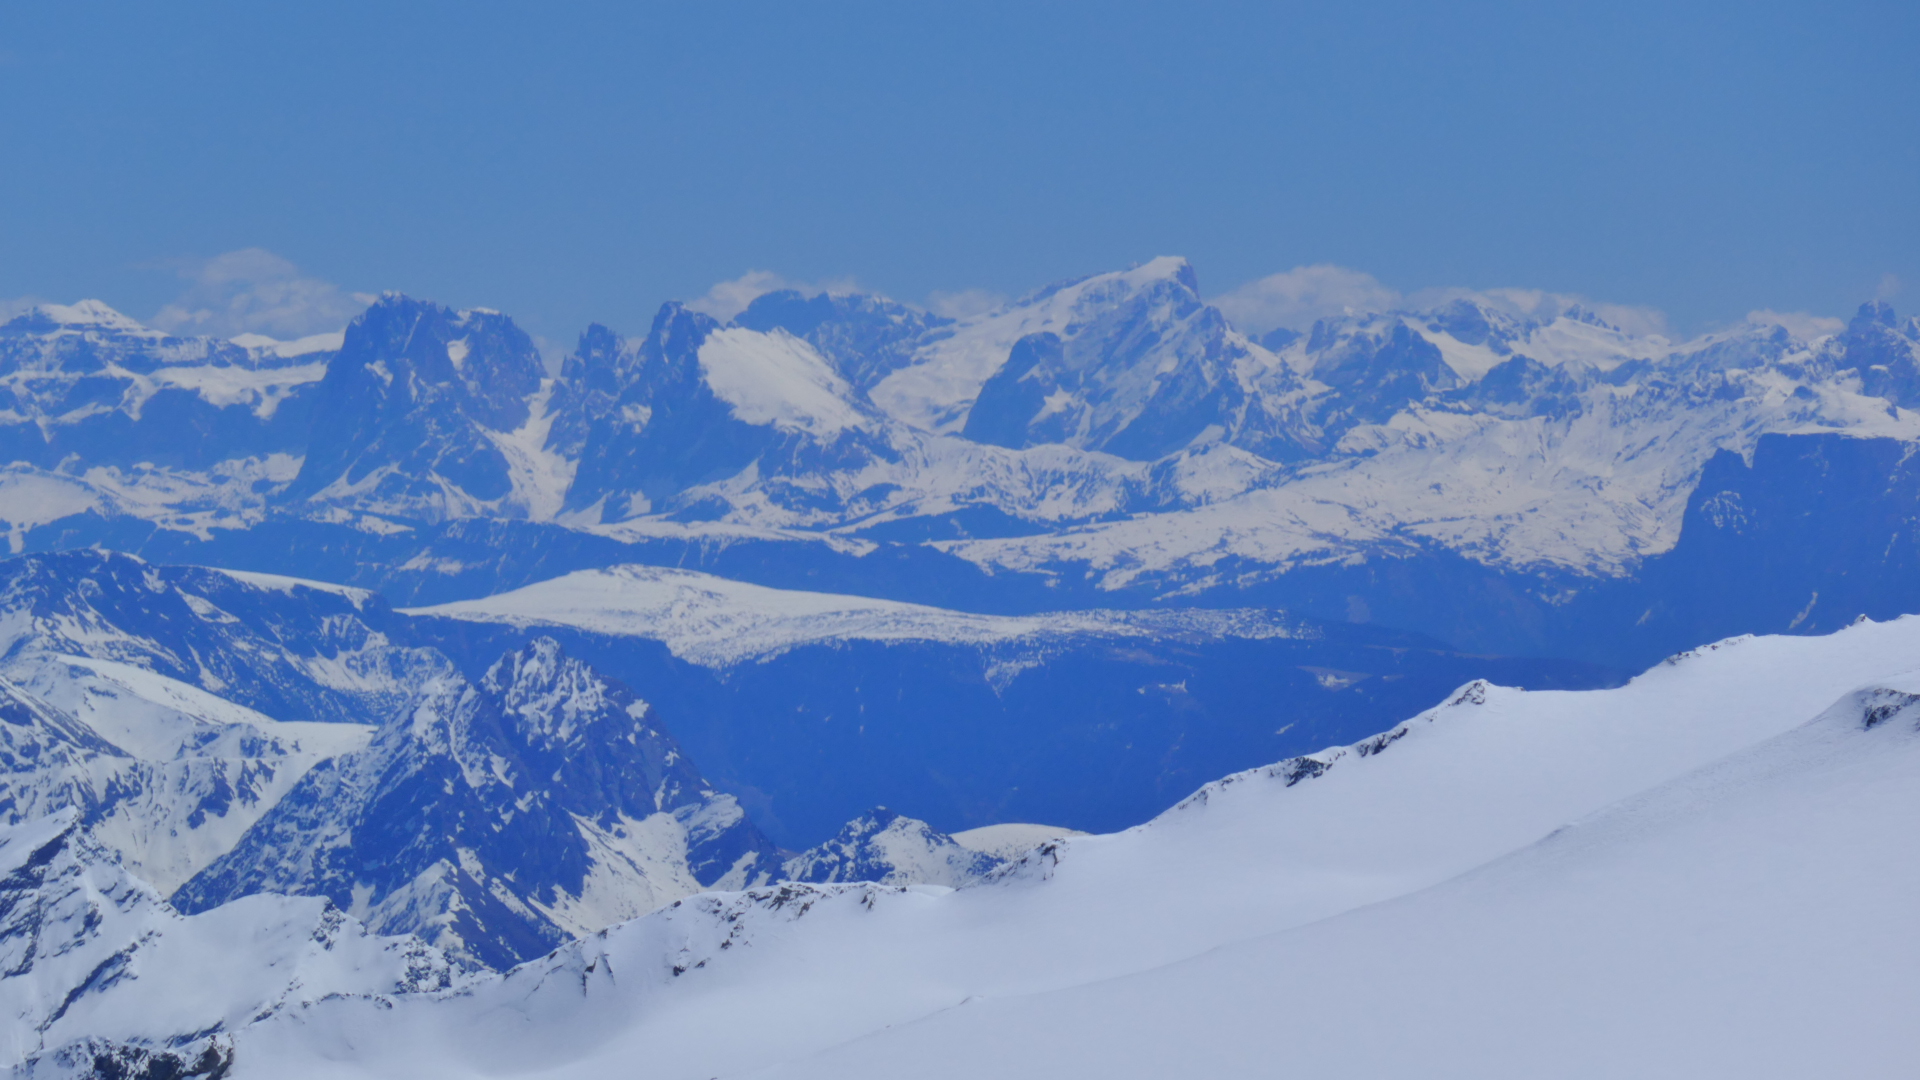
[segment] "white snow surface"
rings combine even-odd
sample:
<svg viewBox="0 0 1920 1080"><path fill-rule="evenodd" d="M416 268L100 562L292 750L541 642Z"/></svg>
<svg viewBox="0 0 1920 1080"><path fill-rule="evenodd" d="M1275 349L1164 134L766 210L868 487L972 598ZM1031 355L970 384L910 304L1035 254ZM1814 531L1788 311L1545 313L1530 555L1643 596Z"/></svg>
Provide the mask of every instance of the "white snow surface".
<svg viewBox="0 0 1920 1080"><path fill-rule="evenodd" d="M207 567L222 574L255 587L290 594L296 589L302 588L331 593L351 599L358 608L377 595L372 591L328 582L282 575L215 567Z"/></svg>
<svg viewBox="0 0 1920 1080"><path fill-rule="evenodd" d="M1594 814L1508 857L1435 888L1290 931L1237 942L1167 967L1037 995L975 998L955 1008L750 1075L782 1078L902 1075L930 1078L1273 1076L1283 1047L1286 1074L1332 1077L1458 1076L1519 1078L1909 1076L1920 1050L1911 1019L1920 996L1910 975L1920 960L1920 936L1910 929L1911 900L1920 886L1920 843L1909 826L1920 807L1920 697L1883 689L1845 700L1820 720ZM1863 731L1867 710L1895 702L1898 713ZM1327 1037L1371 1028L1371 1038Z"/></svg>
<svg viewBox="0 0 1920 1080"><path fill-rule="evenodd" d="M699 365L710 389L731 406L735 416L746 423L805 431L815 435L830 435L861 424L862 416L848 404L854 390L811 345L780 329L766 334L733 327L713 332L699 348Z"/></svg>
<svg viewBox="0 0 1920 1080"><path fill-rule="evenodd" d="M6 663L0 680L73 718L127 756L85 755L76 760L49 762L33 773L0 777L8 803L0 823L17 823L80 805L97 808L87 831L146 883L170 892L226 852L319 761L364 747L373 729L351 724L278 721L196 687L131 664L32 651Z"/></svg>
<svg viewBox="0 0 1920 1080"><path fill-rule="evenodd" d="M289 340L278 340L263 334L251 333L242 334L230 339L235 344L247 349L263 351L281 358L291 358L326 351L337 351L343 346L345 334L343 330L304 336Z"/></svg>
<svg viewBox="0 0 1920 1080"><path fill-rule="evenodd" d="M411 938L374 938L322 899L254 896L190 917L175 913L150 886L132 877L78 828L71 810L0 830L0 874L8 902L0 910L0 964L0 1069L89 1038L152 1047L195 1043L326 996L346 994L377 1001L384 995L451 985L452 973L443 958Z"/></svg>
<svg viewBox="0 0 1920 1080"><path fill-rule="evenodd" d="M1920 617L1811 638L1738 638L1676 658L1611 691L1523 692L1476 683L1392 732L1213 783L1151 823L1119 834L1051 841L978 885L957 889L795 885L696 897L583 941L457 996L400 999L391 1010L336 1000L253 1026L236 1038L236 1077L597 1077L647 1063L648 1076L1270 1076L1283 1066L1322 1076L1902 1076L1914 1059L1920 937L1910 930L1910 902L1920 881L1920 696Z"/></svg>
<svg viewBox="0 0 1920 1080"><path fill-rule="evenodd" d="M929 641L985 646L1032 642L1069 635L1140 637L1193 633L1248 637L1296 636L1307 631L1289 625L1282 615L1257 610L1091 611L1022 616L990 616L865 597L769 588L691 571L626 564L602 570L579 571L494 596L409 610L405 613L525 626L558 625L615 635L643 637L663 641L676 656L709 667L726 667L808 645L857 640L896 643Z"/></svg>
<svg viewBox="0 0 1920 1080"><path fill-rule="evenodd" d="M984 383L1004 365L1015 342L1030 334L1048 332L1064 334L1118 299L1173 276L1186 264L1184 259L1164 255L1124 271L1093 275L961 322L951 333L922 347L913 364L894 372L871 390L871 399L889 414L915 427L943 434L957 434L965 425L966 416Z"/></svg>
<svg viewBox="0 0 1920 1080"><path fill-rule="evenodd" d="M1014 859L1048 842L1090 835L1084 832L1063 827L1029 823L1002 823L951 833L951 838L963 847L1004 859Z"/></svg>

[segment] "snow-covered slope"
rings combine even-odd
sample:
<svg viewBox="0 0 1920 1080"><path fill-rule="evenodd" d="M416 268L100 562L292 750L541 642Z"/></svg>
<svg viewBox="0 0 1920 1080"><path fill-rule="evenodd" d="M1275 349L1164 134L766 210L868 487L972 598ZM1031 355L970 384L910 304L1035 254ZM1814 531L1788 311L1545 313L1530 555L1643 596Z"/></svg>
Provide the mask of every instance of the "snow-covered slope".
<svg viewBox="0 0 1920 1080"><path fill-rule="evenodd" d="M353 722L405 698L410 681L447 664L423 650L395 646L364 622L371 594L255 576L250 580L200 568L156 567L131 557L95 552L21 558L0 565L0 691L13 715L33 720L7 729L11 750L0 780L0 824L29 820L68 806L78 810L92 837L113 849L131 870L155 886L170 891L224 853L317 762L364 746L371 729Z"/></svg>
<svg viewBox="0 0 1920 1080"><path fill-rule="evenodd" d="M43 305L0 325L0 456L51 468L75 453L92 466L155 465L198 468L285 451L299 452L312 386L323 376L329 352L311 351L282 356L282 351L202 338L181 338L151 330L95 300L71 305Z"/></svg>
<svg viewBox="0 0 1920 1080"><path fill-rule="evenodd" d="M184 910L201 911L258 892L323 895L383 933L416 933L468 965L504 967L704 888L748 886L779 873L774 848L747 819L734 799L707 786L668 734L650 722L648 703L542 640L498 660L477 685L449 671L433 677L375 733L367 748L330 759L310 771L223 856L180 888L172 900Z"/></svg>
<svg viewBox="0 0 1920 1080"><path fill-rule="evenodd" d="M325 349L294 351L200 338L180 338L152 330L94 300L70 305L44 305L0 325L0 522L13 553L23 550L29 529L74 517L131 518L202 534L211 521L258 521L261 489L292 479L305 445L315 391L331 353Z"/></svg>
<svg viewBox="0 0 1920 1080"><path fill-rule="evenodd" d="M16 558L0 570L0 825L75 808L87 833L145 881L200 909L265 889L327 896L387 931L420 932L455 951L462 963L506 964L709 886L746 884L779 875L779 856L735 802L703 780L641 699L539 639L496 662L484 678L464 679L448 654L405 640L407 624L372 593L269 575L162 566L106 552Z"/></svg>
<svg viewBox="0 0 1920 1080"><path fill-rule="evenodd" d="M134 666L75 657L43 656L6 665L13 679L0 675L0 741L6 745L0 764L0 823L18 823L73 808L93 839L107 846L139 877L162 890L174 889L226 851L317 762L364 745L370 730L350 725L278 722L185 684Z"/></svg>
<svg viewBox="0 0 1920 1080"><path fill-rule="evenodd" d="M95 549L19 558L0 563L0 663L13 664L34 656L77 656L145 669L279 720L374 723L404 702L420 679L446 665L445 658L419 648L393 642L377 624L387 605L371 592L265 575L237 574L192 566L159 566L131 556Z"/></svg>
<svg viewBox="0 0 1920 1080"><path fill-rule="evenodd" d="M952 833L952 839L961 846L1005 860L1017 859L1029 851L1048 843L1088 834L1078 830L1032 823L1002 823Z"/></svg>
<svg viewBox="0 0 1920 1080"><path fill-rule="evenodd" d="M1911 976L1920 950L1907 918L1920 878L1920 844L1910 828L1920 797L1920 679L1848 696L1817 721L1581 820L1508 857L1433 889L1288 932L1241 942L1142 974L1024 997L984 999L754 1075L799 1078L902 1073L925 1077L1272 1076L1275 1045L1287 1046L1285 1068L1316 1076L1618 1077L1622 1076L1895 1078L1910 1073L1920 1042L1908 1021L1920 998ZM1372 1038L1328 1038L1329 1033L1372 1030Z"/></svg>
<svg viewBox="0 0 1920 1080"><path fill-rule="evenodd" d="M788 880L807 883L874 882L887 885L930 885L953 888L979 879L1002 864L1005 858L970 846L921 822L882 807L854 819L835 837L786 861L783 876Z"/></svg>
<svg viewBox="0 0 1920 1080"><path fill-rule="evenodd" d="M982 883L948 893L855 886L787 886L685 902L565 949L455 1000L401 1002L391 1014L330 1003L249 1031L237 1045L260 1075L328 1075L318 1048L353 1029L367 1076L594 1075L642 1053L656 1076L748 1075L778 1066L813 1075L898 1071L952 1075L1103 1072L1155 1076L1190 1058L1233 1074L1270 1068L1277 1022L1324 1075L1392 1075L1420 1053L1427 1074L1537 1075L1544 1062L1602 1062L1590 1075L1657 1072L1665 1053L1692 1076L1754 1015L1766 1019L1758 1044L1789 1054L1742 1053L1735 1074L1797 1074L1840 1038L1849 1075L1911 1057L1901 1012L1918 1003L1903 980L1917 940L1899 928L1912 889L1910 820L1920 771L1919 618L1813 638L1747 638L1696 651L1608 692L1524 693L1473 683L1440 707L1373 739L1212 784L1156 821L1125 833L1046 844ZM1391 992L1408 1039L1317 1045L1315 1032L1378 1027L1382 992ZM1842 1025L1848 1010L1863 1007L1872 1023Z"/></svg>
<svg viewBox="0 0 1920 1080"><path fill-rule="evenodd" d="M110 852L87 837L72 810L0 830L0 1036L0 1067L29 1077L202 1075L167 1065L229 1059L232 1031L322 998L350 995L374 1002L452 985L453 971L442 957L412 938L374 938L324 900L261 896L188 918L171 910L151 887L124 872Z"/></svg>
<svg viewBox="0 0 1920 1080"><path fill-rule="evenodd" d="M561 625L603 634L652 638L665 642L676 655L703 665L725 667L813 644L855 641L1041 645L1051 639L1085 636L1166 640L1190 636L1240 637L1249 639L1317 637L1318 627L1271 610L1094 611L1025 616L990 616L856 596L767 588L695 572L644 566L616 566L604 570L582 571L490 597L413 610L407 613L524 626Z"/></svg>

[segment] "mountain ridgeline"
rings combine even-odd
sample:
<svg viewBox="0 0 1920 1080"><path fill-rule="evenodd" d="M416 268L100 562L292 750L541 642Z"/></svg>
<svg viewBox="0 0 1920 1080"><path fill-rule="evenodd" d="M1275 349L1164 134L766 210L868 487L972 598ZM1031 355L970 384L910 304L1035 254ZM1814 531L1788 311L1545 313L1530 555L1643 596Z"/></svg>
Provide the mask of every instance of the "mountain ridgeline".
<svg viewBox="0 0 1920 1080"><path fill-rule="evenodd" d="M1840 331L1807 339L1760 321L1686 341L1627 331L1578 306L1519 314L1491 298L1460 297L1432 310L1353 313L1251 338L1203 299L1190 264L1165 258L1048 287L982 314L954 320L871 294L769 292L727 321L671 302L637 338L594 325L553 371L508 316L384 295L339 336L279 345L168 337L94 302L40 307L0 328L0 523L15 553L106 546L170 563L192 562L343 581L413 604L474 598L579 570L634 563L688 567L782 588L803 587L1003 614L1094 607L1280 606L1321 619L1382 622L1483 652L1569 656L1632 666L1671 651L1714 609L1753 613L1737 630L1784 630L1816 589L1841 619L1834 597L1855 595L1809 552L1801 564L1700 577L1660 568L1683 557L1695 489L1717 455L1738 455L1778 497L1872 499L1898 517L1880 476L1853 492L1799 491L1807 475L1763 475L1802 452L1754 454L1765 440L1879 442L1893 458L1920 437L1920 324L1870 302ZM1747 599L1778 570L1796 581L1790 615Z"/></svg>
<svg viewBox="0 0 1920 1080"><path fill-rule="evenodd" d="M769 292L728 318L670 302L637 337L595 325L554 359L504 315L384 295L341 333L291 342L174 338L92 302L36 307L0 334L0 935L0 1067L27 1078L533 1074L794 1075L1266 1073L1278 1046L1321 1072L1396 1076L1446 1060L1518 1077L1567 1060L1607 1076L1721 1068L1899 1075L1915 952L1897 928L1914 892L1911 820L1920 743L1920 602L1920 325L1878 302L1810 337L1761 320L1687 341L1627 330L1580 306L1462 295L1430 310L1356 311L1254 336L1205 300L1187 262L1166 258L1058 284L960 319L868 294ZM1382 1014L1406 1030L1361 1043L1320 1038Z"/></svg>

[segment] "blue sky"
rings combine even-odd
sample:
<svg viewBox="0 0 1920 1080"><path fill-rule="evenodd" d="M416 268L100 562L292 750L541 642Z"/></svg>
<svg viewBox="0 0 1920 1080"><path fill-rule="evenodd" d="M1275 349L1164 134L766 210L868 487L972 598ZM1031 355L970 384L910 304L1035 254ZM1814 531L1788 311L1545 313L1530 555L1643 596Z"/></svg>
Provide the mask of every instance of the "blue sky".
<svg viewBox="0 0 1920 1080"><path fill-rule="evenodd" d="M0 299L102 297L136 317L214 309L213 329L251 320L283 335L382 288L505 310L550 339L569 341L588 320L641 331L661 299L694 297L754 269L795 282L848 282L917 302L1012 292L1170 252L1190 256L1210 294L1295 267L1327 263L1373 276L1383 289L1525 286L1662 309L1681 330L1735 321L1754 307L1841 314L1876 294L1920 306L1920 5L1887 3L1257 4L896 4L47 4L0 8Z"/></svg>

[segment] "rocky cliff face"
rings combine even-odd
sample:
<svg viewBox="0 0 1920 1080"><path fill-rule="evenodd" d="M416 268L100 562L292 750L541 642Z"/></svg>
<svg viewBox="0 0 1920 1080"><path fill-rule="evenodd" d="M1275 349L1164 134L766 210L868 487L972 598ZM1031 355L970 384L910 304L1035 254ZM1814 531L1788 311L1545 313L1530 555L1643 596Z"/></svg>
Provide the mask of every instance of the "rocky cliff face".
<svg viewBox="0 0 1920 1080"><path fill-rule="evenodd" d="M180 889L173 901L184 910L199 911L257 892L323 895L384 933L415 933L468 964L503 967L543 953L569 937L631 917L704 887L737 887L768 879L779 871L775 852L731 798L707 787L669 736L650 722L648 703L542 640L500 659L477 684L451 673L431 679L377 731L367 748L317 765L225 855Z"/></svg>
<svg viewBox="0 0 1920 1080"><path fill-rule="evenodd" d="M489 311L461 312L390 294L353 322L317 390L314 419L300 472L282 497L340 503L430 518L468 516L481 506L508 513L517 493L523 506L529 496L524 479L516 485L516 443L539 442L524 430L535 418L535 397L541 391L543 364L530 338L505 317Z"/></svg>

